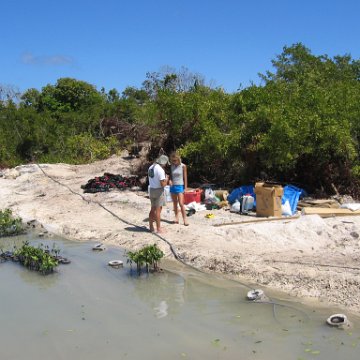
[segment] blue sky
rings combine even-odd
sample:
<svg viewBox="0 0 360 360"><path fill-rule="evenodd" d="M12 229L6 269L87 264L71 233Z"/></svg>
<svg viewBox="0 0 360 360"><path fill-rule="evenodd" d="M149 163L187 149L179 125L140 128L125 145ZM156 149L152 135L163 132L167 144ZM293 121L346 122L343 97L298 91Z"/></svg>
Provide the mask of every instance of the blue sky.
<svg viewBox="0 0 360 360"><path fill-rule="evenodd" d="M115 87L120 93L128 86L140 87L148 72L158 71L165 66L176 68L186 67L192 72L202 74L208 84L222 87L229 92L237 91L241 83L244 88L252 82L259 83L258 74L272 69L271 60L281 53L284 47L301 41L315 55L335 56L349 54L355 59L360 59L360 0L304 0L300 1L282 0L267 1L263 0L244 1L240 0L134 0L130 1L114 0L91 1L87 0L15 0L2 3L0 9L1 32L0 85L9 85L24 91L30 88L40 89L47 84L55 84L59 78L70 77L85 81L96 86L99 91L103 86L107 91Z"/></svg>

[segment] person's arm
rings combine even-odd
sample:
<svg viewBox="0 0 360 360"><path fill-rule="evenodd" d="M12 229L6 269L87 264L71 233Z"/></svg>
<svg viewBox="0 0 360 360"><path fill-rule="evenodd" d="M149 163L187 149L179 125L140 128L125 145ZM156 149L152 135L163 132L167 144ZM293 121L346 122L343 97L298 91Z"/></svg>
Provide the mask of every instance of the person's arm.
<svg viewBox="0 0 360 360"><path fill-rule="evenodd" d="M164 176L160 176L164 178L161 180L160 181L161 186L164 187L169 183L169 175L166 174L164 169L161 166L162 174Z"/></svg>
<svg viewBox="0 0 360 360"><path fill-rule="evenodd" d="M172 180L172 172L170 167L170 173L168 179L168 183L170 186L173 185Z"/></svg>
<svg viewBox="0 0 360 360"><path fill-rule="evenodd" d="M164 180L160 180L160 183L162 187L164 187L168 184L169 180L169 176L167 174L166 177Z"/></svg>
<svg viewBox="0 0 360 360"><path fill-rule="evenodd" d="M188 186L187 179L187 166L185 165L183 165L183 173L184 185L184 189L186 190Z"/></svg>

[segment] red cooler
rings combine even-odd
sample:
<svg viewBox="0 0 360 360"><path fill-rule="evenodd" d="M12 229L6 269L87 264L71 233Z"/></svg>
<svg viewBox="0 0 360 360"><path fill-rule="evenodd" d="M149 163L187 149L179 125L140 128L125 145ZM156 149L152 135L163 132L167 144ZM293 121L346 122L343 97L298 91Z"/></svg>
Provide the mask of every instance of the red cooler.
<svg viewBox="0 0 360 360"><path fill-rule="evenodd" d="M201 201L201 197L202 189L195 189L193 190L188 190L184 192L184 204L188 204L192 202L195 202L200 203Z"/></svg>

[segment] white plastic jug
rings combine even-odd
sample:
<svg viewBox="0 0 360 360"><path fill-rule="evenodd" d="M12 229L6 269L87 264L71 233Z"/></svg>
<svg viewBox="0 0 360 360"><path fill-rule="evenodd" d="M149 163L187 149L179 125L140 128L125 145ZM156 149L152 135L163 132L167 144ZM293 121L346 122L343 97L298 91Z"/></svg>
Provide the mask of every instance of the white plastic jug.
<svg viewBox="0 0 360 360"><path fill-rule="evenodd" d="M166 202L171 202L172 200L171 194L170 191L170 187L171 186L167 185L164 187L164 191Z"/></svg>
<svg viewBox="0 0 360 360"><path fill-rule="evenodd" d="M254 206L254 197L250 195L244 195L242 198L241 208L241 212L244 213L246 213L252 210Z"/></svg>

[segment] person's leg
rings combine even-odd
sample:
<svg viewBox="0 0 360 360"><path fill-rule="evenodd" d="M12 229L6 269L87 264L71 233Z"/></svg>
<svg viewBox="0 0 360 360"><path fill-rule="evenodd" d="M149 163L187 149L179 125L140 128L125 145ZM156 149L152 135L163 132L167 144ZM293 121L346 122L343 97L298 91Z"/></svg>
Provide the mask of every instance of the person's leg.
<svg viewBox="0 0 360 360"><path fill-rule="evenodd" d="M158 207L157 206L155 213L156 225L157 233L162 233L164 232L162 228L161 227L161 216L162 206Z"/></svg>
<svg viewBox="0 0 360 360"><path fill-rule="evenodd" d="M186 227L188 224L186 214L184 202L184 195L183 193L179 193L178 195L178 199L181 212L184 224Z"/></svg>
<svg viewBox="0 0 360 360"><path fill-rule="evenodd" d="M166 204L164 196L164 189L162 188L157 188L155 189L150 189L151 210L149 214L149 218L150 230L154 232L154 227L153 222L155 222L156 226L156 230L158 233L163 232L161 226L161 214L162 206Z"/></svg>
<svg viewBox="0 0 360 360"><path fill-rule="evenodd" d="M173 207L175 216L175 223L178 223L179 222L178 211L178 194L172 193L171 194L172 199L173 203Z"/></svg>
<svg viewBox="0 0 360 360"><path fill-rule="evenodd" d="M154 225L153 223L156 219L156 208L152 206L150 211L149 214L149 228L151 232L154 232Z"/></svg>
<svg viewBox="0 0 360 360"><path fill-rule="evenodd" d="M155 231L154 226L154 222L156 222L156 209L160 206L159 201L160 191L161 190L157 189L150 188L150 195L151 209L149 213L149 228L151 232Z"/></svg>

